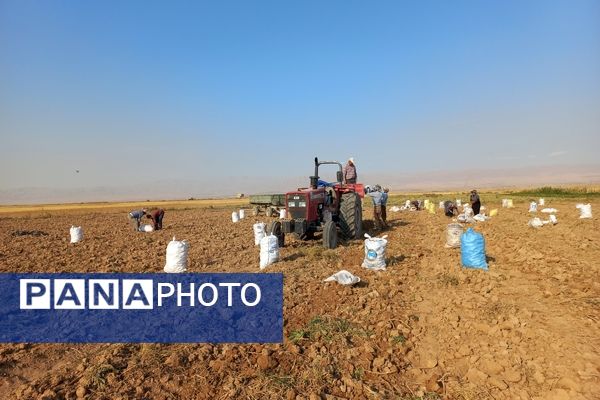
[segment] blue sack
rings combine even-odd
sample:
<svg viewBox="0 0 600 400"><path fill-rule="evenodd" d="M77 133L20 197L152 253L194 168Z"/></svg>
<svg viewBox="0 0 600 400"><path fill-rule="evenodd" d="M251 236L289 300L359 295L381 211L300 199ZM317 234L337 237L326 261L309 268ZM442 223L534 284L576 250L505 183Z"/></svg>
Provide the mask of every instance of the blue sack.
<svg viewBox="0 0 600 400"><path fill-rule="evenodd" d="M467 231L462 234L460 239L461 243L461 262L464 267L488 270L488 266L486 261L485 244L484 238L482 234L474 231L471 227Z"/></svg>

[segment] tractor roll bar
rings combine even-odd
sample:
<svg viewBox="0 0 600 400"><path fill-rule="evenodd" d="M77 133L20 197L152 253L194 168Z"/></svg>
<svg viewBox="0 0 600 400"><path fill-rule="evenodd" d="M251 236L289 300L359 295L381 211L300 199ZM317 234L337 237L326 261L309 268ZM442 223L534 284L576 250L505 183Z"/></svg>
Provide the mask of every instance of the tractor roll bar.
<svg viewBox="0 0 600 400"><path fill-rule="evenodd" d="M318 175L319 166L327 164L336 165L339 167L339 171L337 172L336 177L337 181L341 184L343 183L343 168L341 163L336 161L319 161L317 156L314 159L315 165L315 169L314 176L310 176L310 184L311 188L316 189L318 185L319 173Z"/></svg>

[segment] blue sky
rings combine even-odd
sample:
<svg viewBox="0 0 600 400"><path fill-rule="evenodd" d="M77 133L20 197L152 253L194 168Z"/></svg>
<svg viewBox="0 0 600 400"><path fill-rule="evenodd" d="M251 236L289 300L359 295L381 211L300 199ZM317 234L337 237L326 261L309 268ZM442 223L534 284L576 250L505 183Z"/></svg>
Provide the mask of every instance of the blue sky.
<svg viewBox="0 0 600 400"><path fill-rule="evenodd" d="M312 156L342 160L354 155L361 173L386 173L465 168L475 165L488 168L536 165L596 163L600 137L600 1L376 1L224 1L220 2L180 1L0 1L0 133L2 144L0 187L85 187L119 185L168 179L226 178L232 176L273 177L310 175Z"/></svg>

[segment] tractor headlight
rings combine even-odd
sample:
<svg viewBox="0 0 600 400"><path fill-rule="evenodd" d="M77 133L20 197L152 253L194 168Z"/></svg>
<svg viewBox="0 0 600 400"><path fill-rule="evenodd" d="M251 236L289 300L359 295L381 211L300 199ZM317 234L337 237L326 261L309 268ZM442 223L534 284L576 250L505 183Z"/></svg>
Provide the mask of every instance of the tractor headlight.
<svg viewBox="0 0 600 400"><path fill-rule="evenodd" d="M298 203L298 207L306 207L306 203L305 201L301 201Z"/></svg>

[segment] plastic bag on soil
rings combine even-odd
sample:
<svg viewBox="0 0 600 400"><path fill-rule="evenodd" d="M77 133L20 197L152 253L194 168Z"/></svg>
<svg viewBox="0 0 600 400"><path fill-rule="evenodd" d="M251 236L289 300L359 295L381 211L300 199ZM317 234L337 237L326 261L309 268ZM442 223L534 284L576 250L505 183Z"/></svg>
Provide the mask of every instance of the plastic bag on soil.
<svg viewBox="0 0 600 400"><path fill-rule="evenodd" d="M253 227L255 246L260 244L261 239L265 237L266 235L266 224L262 222L258 222L253 225Z"/></svg>
<svg viewBox="0 0 600 400"><path fill-rule="evenodd" d="M279 253L278 238L274 235L267 235L260 240L260 269L264 269L269 265L278 261L279 259Z"/></svg>
<svg viewBox="0 0 600 400"><path fill-rule="evenodd" d="M463 225L456 223L452 223L447 225L446 236L446 241L445 248L456 248L460 247L460 237L463 232Z"/></svg>
<svg viewBox="0 0 600 400"><path fill-rule="evenodd" d="M360 278L345 270L342 270L325 279L324 282L330 282L335 281L343 285L353 285L360 282Z"/></svg>
<svg viewBox="0 0 600 400"><path fill-rule="evenodd" d="M70 229L70 234L71 238L70 242L72 243L76 243L82 240L83 238L83 231L81 227L72 226Z"/></svg>
<svg viewBox="0 0 600 400"><path fill-rule="evenodd" d="M150 232L154 231L154 227L152 225L146 224L142 224L144 225L140 225L139 230L141 232Z"/></svg>
<svg viewBox="0 0 600 400"><path fill-rule="evenodd" d="M387 234L380 238L376 237L372 237L365 233L366 238L364 242L365 252L365 256L362 265L362 267L373 270L385 270L386 268L385 256L387 244Z"/></svg>
<svg viewBox="0 0 600 400"><path fill-rule="evenodd" d="M488 266L486 261L485 242L483 235L470 228L461 235L461 262L464 267L488 270Z"/></svg>
<svg viewBox="0 0 600 400"><path fill-rule="evenodd" d="M173 240L168 244L166 254L166 264L163 270L168 273L181 273L186 271L187 267L187 260L189 245L187 241L177 241L173 236Z"/></svg>
<svg viewBox="0 0 600 400"><path fill-rule="evenodd" d="M580 217L578 218L583 219L592 218L592 211L591 204L579 204L575 207L580 210Z"/></svg>

